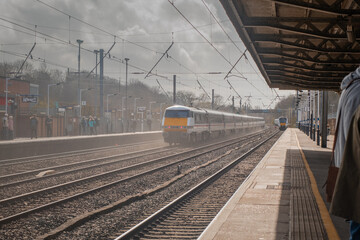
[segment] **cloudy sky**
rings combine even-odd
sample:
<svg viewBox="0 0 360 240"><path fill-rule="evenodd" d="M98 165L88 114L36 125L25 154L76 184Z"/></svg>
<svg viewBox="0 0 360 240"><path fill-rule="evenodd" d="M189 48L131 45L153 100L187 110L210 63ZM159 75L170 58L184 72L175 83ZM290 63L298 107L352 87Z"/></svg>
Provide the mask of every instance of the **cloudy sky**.
<svg viewBox="0 0 360 240"><path fill-rule="evenodd" d="M229 79L236 91L232 90L224 78L226 74L232 67L228 62L234 64L241 55L245 48L218 0L170 0L178 9L196 28L198 33L189 23L175 8L168 0L22 0L2 0L0 4L0 61L7 62L24 59L36 41L36 45L32 53L33 59L28 61L37 66L42 61L46 62L48 68L77 71L78 61L77 57L78 51L77 39L83 40L81 52L81 70L90 71L95 67L95 57L94 50L103 49L106 53L115 42L110 54L111 58L105 60L104 75L118 79L124 84L125 78L125 65L120 61L125 58L129 58L129 79L136 79L151 86L157 86L156 78L167 91L172 91L172 76L176 73L178 82L177 89L194 92L198 95L202 93L197 80L202 84L206 92L211 95L211 88L226 100L230 96L239 94L245 101L246 97L252 95L251 104L262 108L269 105L276 96L274 92L268 87L253 61L241 60ZM146 74L138 74L150 70L170 45L174 42L168 53L155 68L152 72L162 76L150 76L145 79ZM286 95L290 93L276 90L281 95ZM212 14L216 17L222 27L213 19ZM240 78L239 71L247 80ZM232 41L228 38L223 29L230 37ZM214 48L220 51L221 56ZM202 37L199 32L206 38Z"/></svg>

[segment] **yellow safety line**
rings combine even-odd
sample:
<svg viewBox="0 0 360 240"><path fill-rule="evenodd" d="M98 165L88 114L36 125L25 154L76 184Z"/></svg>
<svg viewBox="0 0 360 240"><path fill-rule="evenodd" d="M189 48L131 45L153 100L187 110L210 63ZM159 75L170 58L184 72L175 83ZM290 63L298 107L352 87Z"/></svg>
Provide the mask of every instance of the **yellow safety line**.
<svg viewBox="0 0 360 240"><path fill-rule="evenodd" d="M315 178L310 168L304 153L300 145L296 132L295 133L296 138L298 146L298 147L302 156L303 161L306 167L306 169L310 179L312 190L314 194L317 204L319 208L321 217L324 224L325 229L326 229L329 240L340 240L340 238L331 219L330 215L322 198L319 192L316 182Z"/></svg>

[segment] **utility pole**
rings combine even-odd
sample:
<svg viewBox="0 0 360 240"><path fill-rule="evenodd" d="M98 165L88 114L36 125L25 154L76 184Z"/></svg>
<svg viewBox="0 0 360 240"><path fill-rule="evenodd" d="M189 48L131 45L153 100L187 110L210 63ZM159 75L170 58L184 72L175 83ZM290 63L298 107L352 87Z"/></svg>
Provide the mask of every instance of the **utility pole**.
<svg viewBox="0 0 360 240"><path fill-rule="evenodd" d="M80 77L81 79L80 72L80 51L81 47L80 46L83 42L83 40L77 39L77 42L79 46L78 51L78 96L80 96ZM81 109L81 106L80 107Z"/></svg>
<svg viewBox="0 0 360 240"><path fill-rule="evenodd" d="M176 102L176 75L173 75L173 103L175 106Z"/></svg>
<svg viewBox="0 0 360 240"><path fill-rule="evenodd" d="M232 96L232 110L233 114L235 111L235 107L234 96Z"/></svg>
<svg viewBox="0 0 360 240"><path fill-rule="evenodd" d="M96 85L98 80L98 71L97 67L98 63L98 56L99 50L94 50L94 52L96 55L96 62L95 67L96 65L95 74L95 82L94 89ZM96 116L97 102L97 94L93 94L95 95L94 98L94 113Z"/></svg>
<svg viewBox="0 0 360 240"><path fill-rule="evenodd" d="M214 89L212 89L212 102L211 109L214 109Z"/></svg>
<svg viewBox="0 0 360 240"><path fill-rule="evenodd" d="M97 68L98 60L98 56L99 50L94 50L94 52L96 55L96 63L95 67L96 66L95 70L96 80L98 76Z"/></svg>
<svg viewBox="0 0 360 240"><path fill-rule="evenodd" d="M103 60L104 56L103 58L104 50L102 49L100 49L100 118L102 118L104 113L103 104L103 73L104 69Z"/></svg>
<svg viewBox="0 0 360 240"><path fill-rule="evenodd" d="M127 118L128 102L128 94L127 90L128 86L128 61L130 60L129 58L125 58L126 66L126 76L125 91L125 113L124 117L125 115L125 120L127 120L128 116Z"/></svg>
<svg viewBox="0 0 360 240"><path fill-rule="evenodd" d="M5 94L5 113L8 114L8 83L10 79L11 78L6 78Z"/></svg>

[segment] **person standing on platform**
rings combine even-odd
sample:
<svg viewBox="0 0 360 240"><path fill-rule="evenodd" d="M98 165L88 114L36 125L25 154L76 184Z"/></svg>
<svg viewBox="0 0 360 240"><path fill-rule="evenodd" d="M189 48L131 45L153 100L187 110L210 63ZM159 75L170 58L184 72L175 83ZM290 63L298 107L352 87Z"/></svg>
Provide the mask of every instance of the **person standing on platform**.
<svg viewBox="0 0 360 240"><path fill-rule="evenodd" d="M6 112L2 120L2 138L3 140L7 140L8 138L8 115Z"/></svg>
<svg viewBox="0 0 360 240"><path fill-rule="evenodd" d="M94 128L95 122L92 116L90 116L89 119L89 124L88 122L90 130L90 135L94 135Z"/></svg>
<svg viewBox="0 0 360 240"><path fill-rule="evenodd" d="M342 92L339 101L337 113L337 137L334 154L334 162L336 167L340 167L330 208L330 212L333 214L350 220L350 240L360 239L360 190L359 183L360 171L359 148L359 141L357 141L352 137L359 134L353 133L354 129L359 129L359 125L354 127L354 122L358 113L356 115L354 121L355 110L359 111L360 101L360 66L354 71L346 76L341 83L340 88ZM355 158L351 160L351 156L350 152L353 152ZM347 139L349 134L352 139Z"/></svg>
<svg viewBox="0 0 360 240"><path fill-rule="evenodd" d="M31 136L31 140L33 137L37 138L37 129L38 121L35 114L31 116L30 119L30 124Z"/></svg>
<svg viewBox="0 0 360 240"><path fill-rule="evenodd" d="M52 135L52 128L53 120L52 120L51 116L47 116L46 121L45 120L46 125L47 137L51 137Z"/></svg>
<svg viewBox="0 0 360 240"><path fill-rule="evenodd" d="M83 117L82 115L81 123L80 121L82 131L81 134L81 135L85 135L86 133L87 122L84 115Z"/></svg>
<svg viewBox="0 0 360 240"><path fill-rule="evenodd" d="M95 115L94 120L94 130L96 136L98 133L98 128L100 125L100 121Z"/></svg>
<svg viewBox="0 0 360 240"><path fill-rule="evenodd" d="M14 123L13 116L9 116L8 125L9 132L8 133L8 138L9 140L13 140L14 138Z"/></svg>

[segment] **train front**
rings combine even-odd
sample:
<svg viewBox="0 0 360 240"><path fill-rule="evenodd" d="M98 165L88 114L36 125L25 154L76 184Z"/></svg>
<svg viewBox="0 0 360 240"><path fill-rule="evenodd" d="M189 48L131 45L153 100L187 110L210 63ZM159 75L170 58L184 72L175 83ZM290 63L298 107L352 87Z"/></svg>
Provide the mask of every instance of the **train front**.
<svg viewBox="0 0 360 240"><path fill-rule="evenodd" d="M187 132L189 125L188 123L190 122L191 112L189 108L182 106L173 106L166 109L165 112L162 122L162 125L164 141L169 143L169 144L186 142L188 136Z"/></svg>
<svg viewBox="0 0 360 240"><path fill-rule="evenodd" d="M279 129L281 130L285 130L287 127L287 122L288 122L287 118L284 117L280 117L279 120Z"/></svg>

